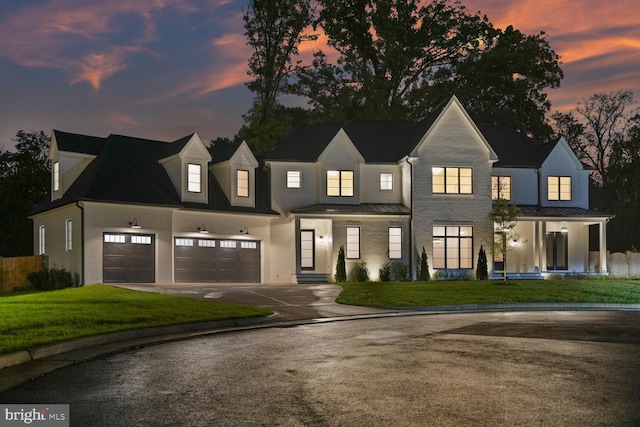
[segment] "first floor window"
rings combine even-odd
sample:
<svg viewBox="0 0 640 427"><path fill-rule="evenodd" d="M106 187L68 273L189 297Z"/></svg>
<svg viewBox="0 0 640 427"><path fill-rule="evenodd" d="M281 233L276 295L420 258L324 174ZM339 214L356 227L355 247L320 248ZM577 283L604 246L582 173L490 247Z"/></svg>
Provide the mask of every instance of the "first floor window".
<svg viewBox="0 0 640 427"><path fill-rule="evenodd" d="M433 268L438 269L469 269L473 268L473 227L469 226L435 226L433 229Z"/></svg>
<svg viewBox="0 0 640 427"><path fill-rule="evenodd" d="M72 249L73 236L72 229L72 221L71 219L67 219L65 228L66 232L66 251L71 251Z"/></svg>
<svg viewBox="0 0 640 427"><path fill-rule="evenodd" d="M492 200L496 200L500 199L507 200L511 200L511 176L492 176Z"/></svg>
<svg viewBox="0 0 640 427"><path fill-rule="evenodd" d="M301 172L297 170L289 170L286 177L287 181L287 188L289 188L296 189L301 188Z"/></svg>
<svg viewBox="0 0 640 427"><path fill-rule="evenodd" d="M571 184L571 177L563 176L548 176L548 200L563 201L569 201L572 199Z"/></svg>
<svg viewBox="0 0 640 427"><path fill-rule="evenodd" d="M402 227L390 227L389 230L388 247L389 259L398 259L402 258Z"/></svg>
<svg viewBox="0 0 640 427"><path fill-rule="evenodd" d="M328 170L326 175L327 181L327 196L345 196L349 197L354 196L354 172L350 171Z"/></svg>
<svg viewBox="0 0 640 427"><path fill-rule="evenodd" d="M41 255L45 254L46 249L45 242L45 227L46 226L42 225L39 228L39 252L38 250L39 255Z"/></svg>
<svg viewBox="0 0 640 427"><path fill-rule="evenodd" d="M347 227L346 258L349 259L360 259L360 227Z"/></svg>
<svg viewBox="0 0 640 427"><path fill-rule="evenodd" d="M503 240L503 235L498 233L494 233L494 245L493 258L494 270L499 271L504 271L504 261Z"/></svg>
<svg viewBox="0 0 640 427"><path fill-rule="evenodd" d="M434 194L473 194L473 168L453 167L432 167L432 190Z"/></svg>
<svg viewBox="0 0 640 427"><path fill-rule="evenodd" d="M249 170L237 170L237 197L249 197Z"/></svg>
<svg viewBox="0 0 640 427"><path fill-rule="evenodd" d="M190 192L197 192L197 193L201 192L201 165L195 164L188 164L188 184L187 190Z"/></svg>

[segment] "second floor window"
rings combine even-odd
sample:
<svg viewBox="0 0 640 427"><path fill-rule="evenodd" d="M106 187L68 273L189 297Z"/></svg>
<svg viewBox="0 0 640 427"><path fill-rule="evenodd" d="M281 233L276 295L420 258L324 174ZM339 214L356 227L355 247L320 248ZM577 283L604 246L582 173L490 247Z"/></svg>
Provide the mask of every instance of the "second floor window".
<svg viewBox="0 0 640 427"><path fill-rule="evenodd" d="M286 186L287 184L287 188L292 188L296 189L301 188L301 172L297 170L289 170L286 177L287 181Z"/></svg>
<svg viewBox="0 0 640 427"><path fill-rule="evenodd" d="M42 225L39 228L39 247L38 254L41 255L45 254L46 250L45 239L45 227L46 226Z"/></svg>
<svg viewBox="0 0 640 427"><path fill-rule="evenodd" d="M249 197L249 171L245 170L237 170L237 197Z"/></svg>
<svg viewBox="0 0 640 427"><path fill-rule="evenodd" d="M380 173L380 190L383 191L389 191L393 190L393 174L391 173Z"/></svg>
<svg viewBox="0 0 640 427"><path fill-rule="evenodd" d="M432 190L434 194L473 194L473 168L449 167L432 167Z"/></svg>
<svg viewBox="0 0 640 427"><path fill-rule="evenodd" d="M555 176L548 176L548 200L553 201L569 201L572 199L571 182L571 177Z"/></svg>
<svg viewBox="0 0 640 427"><path fill-rule="evenodd" d="M188 171L187 190L190 192L201 192L201 165L195 164L188 164Z"/></svg>
<svg viewBox="0 0 640 427"><path fill-rule="evenodd" d="M341 197L339 196L348 197L354 196L354 171L349 171L327 170L327 196Z"/></svg>
<svg viewBox="0 0 640 427"><path fill-rule="evenodd" d="M59 170L60 163L56 161L53 165L53 191L59 191L60 181L60 168Z"/></svg>
<svg viewBox="0 0 640 427"><path fill-rule="evenodd" d="M492 200L496 200L500 199L507 200L511 200L511 176L492 176Z"/></svg>

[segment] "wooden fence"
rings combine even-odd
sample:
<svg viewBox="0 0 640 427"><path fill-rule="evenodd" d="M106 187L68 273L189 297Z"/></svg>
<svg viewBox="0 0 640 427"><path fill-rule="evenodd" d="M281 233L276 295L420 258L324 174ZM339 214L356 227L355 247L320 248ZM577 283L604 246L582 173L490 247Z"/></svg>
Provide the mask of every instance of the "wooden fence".
<svg viewBox="0 0 640 427"><path fill-rule="evenodd" d="M47 265L47 257L43 255L39 256L14 257L8 258L0 257L0 292L9 292L17 289L30 287L27 278L28 273L44 269Z"/></svg>

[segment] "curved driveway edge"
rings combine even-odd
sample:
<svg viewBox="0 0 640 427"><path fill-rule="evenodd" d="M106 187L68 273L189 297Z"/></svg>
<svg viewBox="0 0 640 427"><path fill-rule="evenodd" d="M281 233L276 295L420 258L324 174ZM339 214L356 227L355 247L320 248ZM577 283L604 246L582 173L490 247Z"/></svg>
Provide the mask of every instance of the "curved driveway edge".
<svg viewBox="0 0 640 427"><path fill-rule="evenodd" d="M199 298L213 298L222 301L262 306L273 309L276 314L266 317L227 320L186 324L122 331L81 338L43 346L0 356L0 392L9 389L36 377L66 366L106 355L139 347L227 332L260 328L295 326L303 324L385 317L435 314L457 312L559 310L622 311L640 311L640 304L542 303L516 304L470 304L449 306L372 308L336 304L335 299L341 290L337 285L301 285L276 287L256 286L195 286L189 287L143 289L139 286L131 286L132 289L155 291Z"/></svg>

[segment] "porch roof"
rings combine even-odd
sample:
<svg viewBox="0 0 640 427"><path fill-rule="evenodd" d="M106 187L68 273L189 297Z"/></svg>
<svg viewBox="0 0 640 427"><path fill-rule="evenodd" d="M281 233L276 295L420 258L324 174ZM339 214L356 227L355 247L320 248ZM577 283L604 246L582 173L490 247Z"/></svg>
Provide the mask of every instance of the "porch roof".
<svg viewBox="0 0 640 427"><path fill-rule="evenodd" d="M305 207L293 209L289 213L296 214L311 214L340 215L344 214L351 215L410 215L410 208L402 204L365 203L360 204L316 204Z"/></svg>
<svg viewBox="0 0 640 427"><path fill-rule="evenodd" d="M613 215L598 211L574 207L542 207L535 205L518 205L522 213L522 217L545 217L568 218L574 218L578 219L583 218L612 218Z"/></svg>

